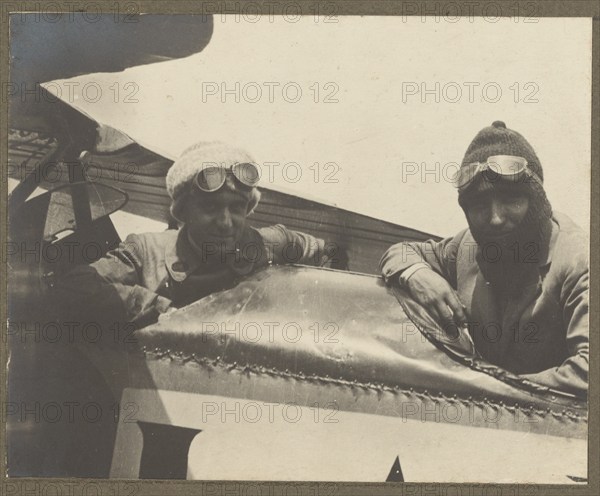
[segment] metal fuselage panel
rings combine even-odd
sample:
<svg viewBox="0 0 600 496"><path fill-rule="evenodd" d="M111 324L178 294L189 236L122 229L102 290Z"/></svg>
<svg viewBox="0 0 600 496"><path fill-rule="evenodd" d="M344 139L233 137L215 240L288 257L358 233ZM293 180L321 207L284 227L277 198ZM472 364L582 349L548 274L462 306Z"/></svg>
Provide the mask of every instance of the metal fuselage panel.
<svg viewBox="0 0 600 496"><path fill-rule="evenodd" d="M161 319L158 323L136 333L137 349L129 354L128 383L120 403L129 413L120 419L110 477L289 480L383 481L398 458L405 481L455 482L570 483L569 477L587 477L587 405L558 396L524 390L457 362L420 333L379 278L358 274L296 266L270 267L248 277L229 290L209 296ZM532 471L528 462L543 453L547 460Z"/></svg>

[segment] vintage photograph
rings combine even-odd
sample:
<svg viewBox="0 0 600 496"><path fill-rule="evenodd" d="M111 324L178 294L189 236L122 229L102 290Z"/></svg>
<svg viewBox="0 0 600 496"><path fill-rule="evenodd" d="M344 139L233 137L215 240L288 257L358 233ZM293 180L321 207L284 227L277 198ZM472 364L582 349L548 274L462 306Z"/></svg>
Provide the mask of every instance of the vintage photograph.
<svg viewBox="0 0 600 496"><path fill-rule="evenodd" d="M489 1L483 15L475 16L455 3L424 12L420 3L409 1L399 15L341 15L337 3L286 3L273 12L254 2L193 14L148 14L131 2L107 13L90 2L71 10L8 11L10 72L2 90L8 107L8 161L2 179L8 186L8 238L3 245L7 282L6 467L7 477L202 480L204 494L219 494L217 481L397 482L584 485L588 483L588 397L592 46L592 18L543 17L519 4ZM334 485L309 494L336 494Z"/></svg>

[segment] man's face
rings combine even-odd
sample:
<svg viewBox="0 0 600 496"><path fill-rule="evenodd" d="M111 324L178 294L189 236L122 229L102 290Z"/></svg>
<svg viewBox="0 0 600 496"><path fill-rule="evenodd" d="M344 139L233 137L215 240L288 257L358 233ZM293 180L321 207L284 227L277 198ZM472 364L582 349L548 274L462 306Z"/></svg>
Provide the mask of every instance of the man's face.
<svg viewBox="0 0 600 496"><path fill-rule="evenodd" d="M474 194L465 201L464 208L472 231L477 233L477 238L491 242L501 239L515 230L525 217L529 207L529 197L512 184L496 184L493 190Z"/></svg>
<svg viewBox="0 0 600 496"><path fill-rule="evenodd" d="M218 249L225 248L229 251L233 250L240 239L244 230L249 200L233 191L224 188L216 192L210 193L204 193L194 189L188 194L183 212L183 219L190 238L197 247L204 248L202 244L212 244L211 250Z"/></svg>

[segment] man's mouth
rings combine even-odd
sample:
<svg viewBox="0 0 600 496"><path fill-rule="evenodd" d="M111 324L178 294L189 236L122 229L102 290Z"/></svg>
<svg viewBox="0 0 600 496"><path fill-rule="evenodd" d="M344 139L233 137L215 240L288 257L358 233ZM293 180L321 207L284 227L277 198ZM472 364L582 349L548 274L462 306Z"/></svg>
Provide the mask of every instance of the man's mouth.
<svg viewBox="0 0 600 496"><path fill-rule="evenodd" d="M233 235L227 235L213 234L209 234L209 238L220 241L231 241L235 240L235 236Z"/></svg>
<svg viewBox="0 0 600 496"><path fill-rule="evenodd" d="M512 230L506 230L500 232L496 231L492 232L486 232L482 233L482 236L487 239L499 239L503 238L512 233Z"/></svg>

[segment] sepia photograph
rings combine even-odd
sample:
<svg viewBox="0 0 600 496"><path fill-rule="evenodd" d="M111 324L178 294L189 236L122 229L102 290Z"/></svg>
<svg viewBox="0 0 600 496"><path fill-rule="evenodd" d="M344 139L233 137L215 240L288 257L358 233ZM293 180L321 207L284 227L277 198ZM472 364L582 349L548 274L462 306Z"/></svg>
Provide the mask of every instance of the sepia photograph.
<svg viewBox="0 0 600 496"><path fill-rule="evenodd" d="M476 16L465 2L403 2L394 15L346 15L337 2L197 3L195 13L179 13L176 1L162 13L151 13L135 2L42 3L34 10L6 4L1 15L9 30L9 74L1 80L8 127L3 185L8 191L3 263L6 270L4 421L5 494L67 494L43 491L31 481L40 477L119 480L118 493L79 485L76 494L138 494L137 480L195 480L200 494L212 495L342 495L338 483L495 484L499 494L541 494L538 484L585 487L588 482L589 288L592 152L592 17L542 17L534 2L483 2Z"/></svg>

